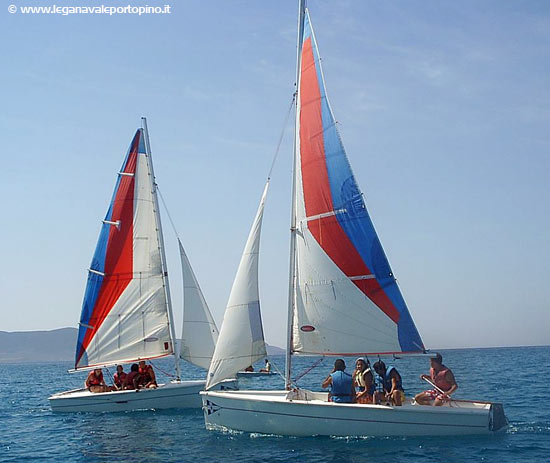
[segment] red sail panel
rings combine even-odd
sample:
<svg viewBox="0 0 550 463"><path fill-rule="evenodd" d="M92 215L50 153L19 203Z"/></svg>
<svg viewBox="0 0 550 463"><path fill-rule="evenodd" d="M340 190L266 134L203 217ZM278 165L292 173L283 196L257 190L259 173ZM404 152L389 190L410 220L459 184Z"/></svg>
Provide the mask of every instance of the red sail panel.
<svg viewBox="0 0 550 463"><path fill-rule="evenodd" d="M119 221L119 226L111 225L105 258L104 278L89 324L92 328L87 331L82 344L82 352L86 350L92 339L112 308L133 278L133 226L135 179L140 133L134 140L123 172L134 174L133 176L121 176L118 188L113 199L111 221L115 222Z"/></svg>
<svg viewBox="0 0 550 463"><path fill-rule="evenodd" d="M300 87L300 154L304 200L307 218L326 213L332 213L334 209L325 155L321 101L321 95L318 76L313 53L311 36L304 41L302 52ZM308 221L308 228L321 247L346 276L351 277L372 274L353 244L333 215ZM401 315L382 289L375 278L360 280L353 280L353 283L389 317L397 324Z"/></svg>

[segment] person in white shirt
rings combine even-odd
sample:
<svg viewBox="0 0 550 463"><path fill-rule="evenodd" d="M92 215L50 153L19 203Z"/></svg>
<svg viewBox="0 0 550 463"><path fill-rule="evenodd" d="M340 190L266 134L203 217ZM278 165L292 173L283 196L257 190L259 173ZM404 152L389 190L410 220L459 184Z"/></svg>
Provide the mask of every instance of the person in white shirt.
<svg viewBox="0 0 550 463"><path fill-rule="evenodd" d="M265 358L265 364L264 368L260 369L260 372L265 373L270 373L271 371L271 365L267 358L266 360Z"/></svg>

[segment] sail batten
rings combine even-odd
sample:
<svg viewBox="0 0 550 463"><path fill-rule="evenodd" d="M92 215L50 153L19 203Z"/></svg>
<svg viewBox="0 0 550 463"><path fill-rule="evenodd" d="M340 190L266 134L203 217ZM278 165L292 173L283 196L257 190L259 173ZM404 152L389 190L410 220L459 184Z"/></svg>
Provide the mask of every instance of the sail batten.
<svg viewBox="0 0 550 463"><path fill-rule="evenodd" d="M296 238L296 269L295 302L292 331L292 351L298 353L313 353L321 355L352 355L359 352L381 353L386 352L423 351L423 344L398 287L367 210L343 146L327 96L320 58L308 11L306 8L300 51L296 127L296 220L301 226Z"/></svg>
<svg viewBox="0 0 550 463"><path fill-rule="evenodd" d="M225 379L234 377L237 372L267 356L260 310L258 276L259 251L262 221L265 202L269 185L269 179L265 186L241 259L232 288L221 329L207 377L206 389L209 389Z"/></svg>

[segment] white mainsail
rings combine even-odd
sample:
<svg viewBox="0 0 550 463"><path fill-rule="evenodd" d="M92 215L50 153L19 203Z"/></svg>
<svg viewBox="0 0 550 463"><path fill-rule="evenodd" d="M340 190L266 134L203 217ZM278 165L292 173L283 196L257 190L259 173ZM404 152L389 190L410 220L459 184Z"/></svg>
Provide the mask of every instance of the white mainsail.
<svg viewBox="0 0 550 463"><path fill-rule="evenodd" d="M178 239L183 277L184 293L184 312L180 358L185 360L197 366L208 369L213 355L218 336L218 330L184 249L180 240Z"/></svg>
<svg viewBox="0 0 550 463"><path fill-rule="evenodd" d="M164 244L158 199L159 192L155 180L146 120L142 117L142 126L135 134L120 170L110 205L104 220L90 267L80 321L74 371L134 362L175 354L176 379L155 388L141 389L139 395L127 390L110 390L98 394L88 388L65 391L52 395L49 399L53 412L116 412L148 409L201 408L199 392L204 389L206 380L181 380L179 361L175 348L175 335ZM185 336L183 357L204 368L213 352L217 333L215 325L180 242L180 247L187 304ZM236 381L225 381L217 388L230 389L236 387Z"/></svg>
<svg viewBox="0 0 550 463"><path fill-rule="evenodd" d="M206 388L208 389L225 379L233 377L239 370L243 369L261 359L267 355L261 318L258 281L258 269L261 228L265 201L269 185L269 179L265 186L257 212L245 246L232 288L220 333L208 374Z"/></svg>
<svg viewBox="0 0 550 463"><path fill-rule="evenodd" d="M161 240L155 207L154 189L152 167L143 129L139 129L134 138L120 172L111 203L103 224L91 265L84 299L77 345L75 369L100 365L129 362L142 358L152 358L172 354L173 349L169 325L168 302L161 253Z"/></svg>
<svg viewBox="0 0 550 463"><path fill-rule="evenodd" d="M309 14L306 8L299 63L295 150L295 208L296 214L295 263L296 275L295 279L291 353L315 355L348 355L370 353L390 353L406 351L423 351L423 345L399 289L370 218L344 149L326 92L321 63Z"/></svg>

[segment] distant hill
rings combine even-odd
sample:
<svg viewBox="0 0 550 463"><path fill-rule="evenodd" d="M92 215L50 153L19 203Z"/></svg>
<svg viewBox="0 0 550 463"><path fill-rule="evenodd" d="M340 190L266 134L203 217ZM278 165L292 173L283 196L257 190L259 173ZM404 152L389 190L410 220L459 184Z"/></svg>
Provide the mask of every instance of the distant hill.
<svg viewBox="0 0 550 463"><path fill-rule="evenodd" d="M49 331L34 331L12 332L0 331L0 363L50 362L69 361L74 359L77 334L77 329L73 328L62 328Z"/></svg>
<svg viewBox="0 0 550 463"><path fill-rule="evenodd" d="M60 329L45 331L32 331L10 332L0 331L0 363L56 362L67 361L74 361L77 332L77 328L62 328ZM284 355L286 351L278 347L267 345L268 356Z"/></svg>
<svg viewBox="0 0 550 463"><path fill-rule="evenodd" d="M285 355L286 352L285 349L279 348L280 347L270 345L266 343L267 352L269 356Z"/></svg>

